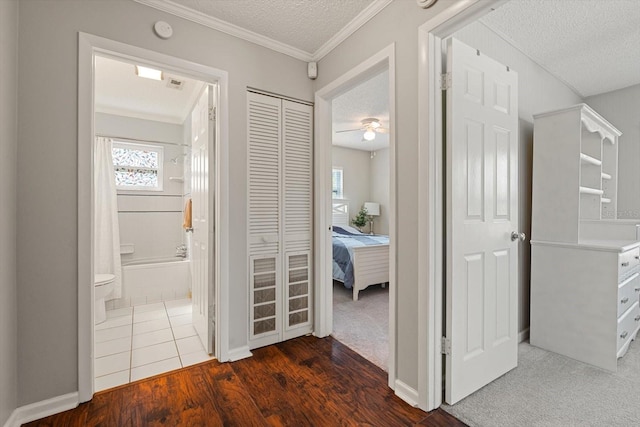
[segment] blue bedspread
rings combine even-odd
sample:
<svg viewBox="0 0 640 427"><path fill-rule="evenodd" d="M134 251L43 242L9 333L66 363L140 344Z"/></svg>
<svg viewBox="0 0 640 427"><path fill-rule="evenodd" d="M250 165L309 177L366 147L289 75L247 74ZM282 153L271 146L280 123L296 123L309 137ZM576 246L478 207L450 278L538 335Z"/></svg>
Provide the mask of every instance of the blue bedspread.
<svg viewBox="0 0 640 427"><path fill-rule="evenodd" d="M375 235L357 234L351 233L339 227L333 226L333 278L344 283L344 286L349 289L353 287L354 280L353 269L353 247L358 246L373 245L388 244L389 240L388 236L382 235Z"/></svg>

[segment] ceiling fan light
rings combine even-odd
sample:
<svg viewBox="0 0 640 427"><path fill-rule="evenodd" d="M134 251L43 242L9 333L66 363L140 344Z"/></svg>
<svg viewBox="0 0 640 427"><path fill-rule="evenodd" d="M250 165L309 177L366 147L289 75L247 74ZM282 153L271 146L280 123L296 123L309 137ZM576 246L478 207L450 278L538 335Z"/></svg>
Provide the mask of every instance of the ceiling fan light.
<svg viewBox="0 0 640 427"><path fill-rule="evenodd" d="M370 126L374 129L376 129L380 127L381 125L379 121L375 120L370 123Z"/></svg>
<svg viewBox="0 0 640 427"><path fill-rule="evenodd" d="M375 139L375 133L374 131L369 129L363 134L363 138L368 141L371 141Z"/></svg>

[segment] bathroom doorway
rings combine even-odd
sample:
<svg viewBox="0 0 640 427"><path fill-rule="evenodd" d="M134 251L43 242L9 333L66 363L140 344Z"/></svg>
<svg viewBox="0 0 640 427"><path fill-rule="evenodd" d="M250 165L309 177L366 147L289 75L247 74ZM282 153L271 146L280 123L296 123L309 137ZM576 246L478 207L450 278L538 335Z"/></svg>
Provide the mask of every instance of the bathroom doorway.
<svg viewBox="0 0 640 427"><path fill-rule="evenodd" d="M217 83L206 82L172 70L140 61L100 53L94 57L94 173L95 187L93 261L95 280L94 288L94 392L212 359L215 354L215 257L213 228L215 205L208 188L215 188L215 172L209 165L216 138L215 113L219 92Z"/></svg>

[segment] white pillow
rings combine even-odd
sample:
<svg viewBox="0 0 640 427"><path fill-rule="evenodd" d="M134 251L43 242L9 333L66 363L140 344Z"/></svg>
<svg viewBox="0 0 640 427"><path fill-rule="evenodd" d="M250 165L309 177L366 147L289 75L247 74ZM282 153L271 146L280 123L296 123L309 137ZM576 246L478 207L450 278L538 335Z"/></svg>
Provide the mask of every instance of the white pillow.
<svg viewBox="0 0 640 427"><path fill-rule="evenodd" d="M363 234L362 232L355 228L350 226L344 225L340 225L339 227L352 234Z"/></svg>

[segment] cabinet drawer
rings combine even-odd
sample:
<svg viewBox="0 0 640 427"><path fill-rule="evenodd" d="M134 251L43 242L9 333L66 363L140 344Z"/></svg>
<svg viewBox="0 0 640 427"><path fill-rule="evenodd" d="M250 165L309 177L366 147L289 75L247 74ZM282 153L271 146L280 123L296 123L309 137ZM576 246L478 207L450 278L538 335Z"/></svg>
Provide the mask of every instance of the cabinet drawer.
<svg viewBox="0 0 640 427"><path fill-rule="evenodd" d="M619 351L626 342L631 339L640 324L640 306L637 300L618 320L617 335L617 351Z"/></svg>
<svg viewBox="0 0 640 427"><path fill-rule="evenodd" d="M636 272L637 268L640 263L640 248L636 248L619 254L619 261L618 265L619 273L619 282L627 278L632 274Z"/></svg>
<svg viewBox="0 0 640 427"><path fill-rule="evenodd" d="M640 273L636 272L621 283L618 290L618 309L617 316L619 317L635 302L640 301Z"/></svg>

